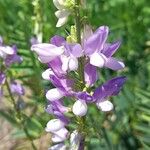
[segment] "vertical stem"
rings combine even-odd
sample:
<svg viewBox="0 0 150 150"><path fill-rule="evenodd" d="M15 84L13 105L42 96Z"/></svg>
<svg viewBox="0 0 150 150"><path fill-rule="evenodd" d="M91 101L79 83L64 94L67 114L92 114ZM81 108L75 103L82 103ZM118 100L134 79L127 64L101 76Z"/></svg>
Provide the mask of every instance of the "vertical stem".
<svg viewBox="0 0 150 150"><path fill-rule="evenodd" d="M81 44L81 29L80 14L80 9L79 11L80 4L80 0L75 0L75 6L76 4L75 9L75 22L76 28L77 42ZM79 64L78 71L80 79L83 83L85 83L84 74L84 57L82 57L78 59Z"/></svg>
<svg viewBox="0 0 150 150"><path fill-rule="evenodd" d="M8 82L6 78L6 81L5 81L8 92L13 105L14 109L16 113L16 115L20 122L19 123L20 125L23 129L25 133L27 138L30 140L32 148L34 149L32 150L37 150L36 146L35 146L31 137L29 134L27 129L24 123L24 122L21 111L20 110L17 106L15 102L15 100L11 92L11 90Z"/></svg>
<svg viewBox="0 0 150 150"><path fill-rule="evenodd" d="M75 0L75 20L76 30L77 42L81 44L81 29L80 14L80 0ZM85 144L85 135L84 131L85 121L85 117L80 117L79 125L79 129L78 130L81 134L82 138L81 136L81 140L79 146L78 150L79 149L80 150L84 150ZM78 72L80 79L82 83L85 83L84 74L84 57L82 57L78 59L79 64L78 68ZM77 90L83 90L82 88L84 87L79 87L81 88Z"/></svg>

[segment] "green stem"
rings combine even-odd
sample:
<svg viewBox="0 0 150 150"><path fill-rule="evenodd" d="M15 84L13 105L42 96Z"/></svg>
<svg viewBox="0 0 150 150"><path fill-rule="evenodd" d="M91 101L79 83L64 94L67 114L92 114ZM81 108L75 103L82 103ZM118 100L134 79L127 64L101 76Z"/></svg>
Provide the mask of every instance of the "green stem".
<svg viewBox="0 0 150 150"><path fill-rule="evenodd" d="M75 0L75 6L76 4L75 9L75 22L76 28L77 42L80 43L81 43L81 28L80 13L80 9L79 11L80 4L80 0ZM79 64L78 71L80 79L83 83L85 83L84 74L84 57L82 57L78 59ZM79 89L82 90L84 89Z"/></svg>
<svg viewBox="0 0 150 150"><path fill-rule="evenodd" d="M75 0L75 20L76 30L77 42L81 44L81 28L80 13L80 0ZM80 117L78 121L79 123L78 130L80 134L81 132L82 139L81 137L82 141L81 139L79 147L80 150L84 150L85 142L85 124L86 118L84 117ZM78 72L79 76L81 82L85 85L84 72L84 62L85 58L83 57L82 57L78 59L79 64L78 68ZM79 89L77 90L82 91L84 87L79 87Z"/></svg>
<svg viewBox="0 0 150 150"><path fill-rule="evenodd" d="M16 117L17 117L19 121L19 125L22 127L25 133L27 138L30 140L32 148L34 149L32 150L37 150L36 146L35 146L31 137L29 134L27 129L24 123L24 118L23 120L22 114L19 108L20 107L17 107L15 100L11 92L11 90L8 82L6 78L6 81L5 81L8 92L13 105L14 109L16 113Z"/></svg>

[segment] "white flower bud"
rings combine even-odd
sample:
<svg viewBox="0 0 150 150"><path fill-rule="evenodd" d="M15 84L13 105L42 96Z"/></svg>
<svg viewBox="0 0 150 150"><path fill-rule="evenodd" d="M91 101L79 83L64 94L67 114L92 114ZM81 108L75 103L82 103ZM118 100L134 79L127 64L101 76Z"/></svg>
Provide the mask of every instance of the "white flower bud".
<svg viewBox="0 0 150 150"><path fill-rule="evenodd" d="M53 119L48 122L45 130L48 132L56 132L64 127L65 124L60 120L58 119Z"/></svg>
<svg viewBox="0 0 150 150"><path fill-rule="evenodd" d="M110 101L106 100L107 101L99 102L98 101L97 106L100 110L105 111L111 111L113 109L113 105Z"/></svg>
<svg viewBox="0 0 150 150"><path fill-rule="evenodd" d="M85 101L82 101L78 100L74 103L73 108L73 113L78 116L82 116L86 115L87 111L87 103L86 105Z"/></svg>
<svg viewBox="0 0 150 150"><path fill-rule="evenodd" d="M46 94L46 98L50 101L53 101L61 99L64 95L63 94L59 89L55 88L52 88L54 89L50 89Z"/></svg>

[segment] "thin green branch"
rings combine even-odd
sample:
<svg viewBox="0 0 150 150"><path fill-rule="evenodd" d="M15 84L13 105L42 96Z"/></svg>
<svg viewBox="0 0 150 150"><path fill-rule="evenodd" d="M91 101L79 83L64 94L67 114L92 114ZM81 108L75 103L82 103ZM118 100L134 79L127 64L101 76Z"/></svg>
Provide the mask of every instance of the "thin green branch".
<svg viewBox="0 0 150 150"><path fill-rule="evenodd" d="M15 111L16 112L16 116L19 121L19 125L21 126L25 133L27 138L30 140L32 148L34 149L32 150L37 150L37 149L33 142L32 138L29 133L25 125L25 123L23 117L22 118L23 115L19 108L20 107L17 107L15 100L11 92L11 91L7 78L5 82L10 98L12 103Z"/></svg>

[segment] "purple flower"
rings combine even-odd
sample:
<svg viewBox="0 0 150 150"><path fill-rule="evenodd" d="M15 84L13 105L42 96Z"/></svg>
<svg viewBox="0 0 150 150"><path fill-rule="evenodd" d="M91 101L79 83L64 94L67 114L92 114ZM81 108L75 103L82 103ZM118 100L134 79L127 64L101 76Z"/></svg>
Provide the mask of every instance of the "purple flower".
<svg viewBox="0 0 150 150"><path fill-rule="evenodd" d="M96 103L97 107L103 111L109 111L113 109L113 104L109 101L108 100L109 97L112 96L117 95L120 91L122 87L126 80L126 77L122 76L123 77L117 77L110 80L105 83L104 84L97 88L96 89L94 92L93 97L96 101Z"/></svg>
<svg viewBox="0 0 150 150"><path fill-rule="evenodd" d="M10 89L11 87L11 92L14 94L21 95L19 96L24 95L25 91L24 93L24 89L22 85L14 81L12 83L11 81Z"/></svg>
<svg viewBox="0 0 150 150"><path fill-rule="evenodd" d="M43 63L47 63L53 60L58 56L62 55L64 51L64 47L62 46L58 47L54 45L46 43L41 43L43 44L38 44L32 45L31 50L35 51L38 55L38 59Z"/></svg>
<svg viewBox="0 0 150 150"><path fill-rule="evenodd" d="M87 55L90 59L90 64L91 64L98 67L104 67L104 66L109 68L113 70L119 70L123 68L124 68L124 66L123 62L119 61L111 56L116 52L116 51L119 47L120 46L120 42L118 41L112 44L106 43L107 37L108 37L109 29L107 26L101 26L95 31L93 35L88 38L84 43L84 49L85 55Z"/></svg>
<svg viewBox="0 0 150 150"><path fill-rule="evenodd" d="M17 54L17 47L15 45L12 47L14 51L15 52L11 55L7 55L6 59L5 60L5 64L8 68L11 64L16 63L21 63L23 59L21 59L23 58L18 55Z"/></svg>
<svg viewBox="0 0 150 150"><path fill-rule="evenodd" d="M22 58L18 55L17 54L17 47L15 45L13 46L12 47L3 45L2 41L2 37L0 40L0 56L4 61L6 66L8 67L13 63L19 62L18 63L22 62Z"/></svg>

